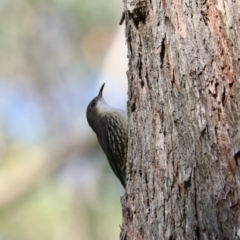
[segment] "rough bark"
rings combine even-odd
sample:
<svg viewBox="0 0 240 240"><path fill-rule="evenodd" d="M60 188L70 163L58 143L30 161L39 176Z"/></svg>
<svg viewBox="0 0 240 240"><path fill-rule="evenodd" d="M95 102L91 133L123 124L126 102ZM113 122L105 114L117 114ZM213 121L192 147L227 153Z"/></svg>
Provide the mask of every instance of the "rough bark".
<svg viewBox="0 0 240 240"><path fill-rule="evenodd" d="M123 224L121 234L121 240L162 239L240 239L240 115L240 70L239 66L240 56L240 2L232 0L199 0L195 1L187 0L125 0L125 15L126 39L128 47L129 67L128 75L129 87L129 100L128 104L129 124L129 139L127 169L127 182L126 193L122 199L123 211Z"/></svg>

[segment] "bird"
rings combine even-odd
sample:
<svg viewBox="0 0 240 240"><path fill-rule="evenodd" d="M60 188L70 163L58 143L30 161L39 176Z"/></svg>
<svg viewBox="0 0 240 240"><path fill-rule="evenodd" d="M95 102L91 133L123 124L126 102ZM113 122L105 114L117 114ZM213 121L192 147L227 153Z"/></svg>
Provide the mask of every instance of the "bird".
<svg viewBox="0 0 240 240"><path fill-rule="evenodd" d="M96 135L99 143L104 152L113 171L121 183L124 188L126 187L126 162L127 154L128 132L128 126L127 113L120 109L109 106L106 102L103 97L103 91L105 84L103 83L98 94L88 105L86 114L88 123Z"/></svg>

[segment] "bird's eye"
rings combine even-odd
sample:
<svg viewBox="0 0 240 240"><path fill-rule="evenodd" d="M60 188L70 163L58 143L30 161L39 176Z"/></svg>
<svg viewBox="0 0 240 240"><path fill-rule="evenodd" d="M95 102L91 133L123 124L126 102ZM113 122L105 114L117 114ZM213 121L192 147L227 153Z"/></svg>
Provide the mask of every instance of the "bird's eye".
<svg viewBox="0 0 240 240"><path fill-rule="evenodd" d="M94 107L96 104L95 100L94 102L93 100L90 105L92 107Z"/></svg>

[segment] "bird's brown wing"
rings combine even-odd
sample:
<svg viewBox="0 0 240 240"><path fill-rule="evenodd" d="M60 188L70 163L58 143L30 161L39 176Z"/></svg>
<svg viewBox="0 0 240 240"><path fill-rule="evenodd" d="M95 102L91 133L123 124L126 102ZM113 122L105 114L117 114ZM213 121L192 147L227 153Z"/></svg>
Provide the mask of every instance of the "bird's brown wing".
<svg viewBox="0 0 240 240"><path fill-rule="evenodd" d="M116 176L118 177L122 184L125 189L126 169L126 164L127 142L127 127L126 116L122 115L121 116L117 115L112 115L112 117L110 118L105 119L104 123L106 123L103 130L105 134L103 135L105 136L100 138L103 140L100 144L102 147L106 155L110 165Z"/></svg>

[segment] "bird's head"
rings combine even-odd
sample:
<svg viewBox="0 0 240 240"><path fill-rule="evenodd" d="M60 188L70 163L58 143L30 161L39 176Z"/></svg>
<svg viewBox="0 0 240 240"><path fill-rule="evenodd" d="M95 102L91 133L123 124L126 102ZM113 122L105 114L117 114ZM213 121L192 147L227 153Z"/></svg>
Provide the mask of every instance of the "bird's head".
<svg viewBox="0 0 240 240"><path fill-rule="evenodd" d="M94 124L101 115L109 109L109 105L104 100L102 95L105 84L105 82L100 89L98 96L95 97L89 104L87 108L87 119L89 124L93 129L94 131Z"/></svg>

